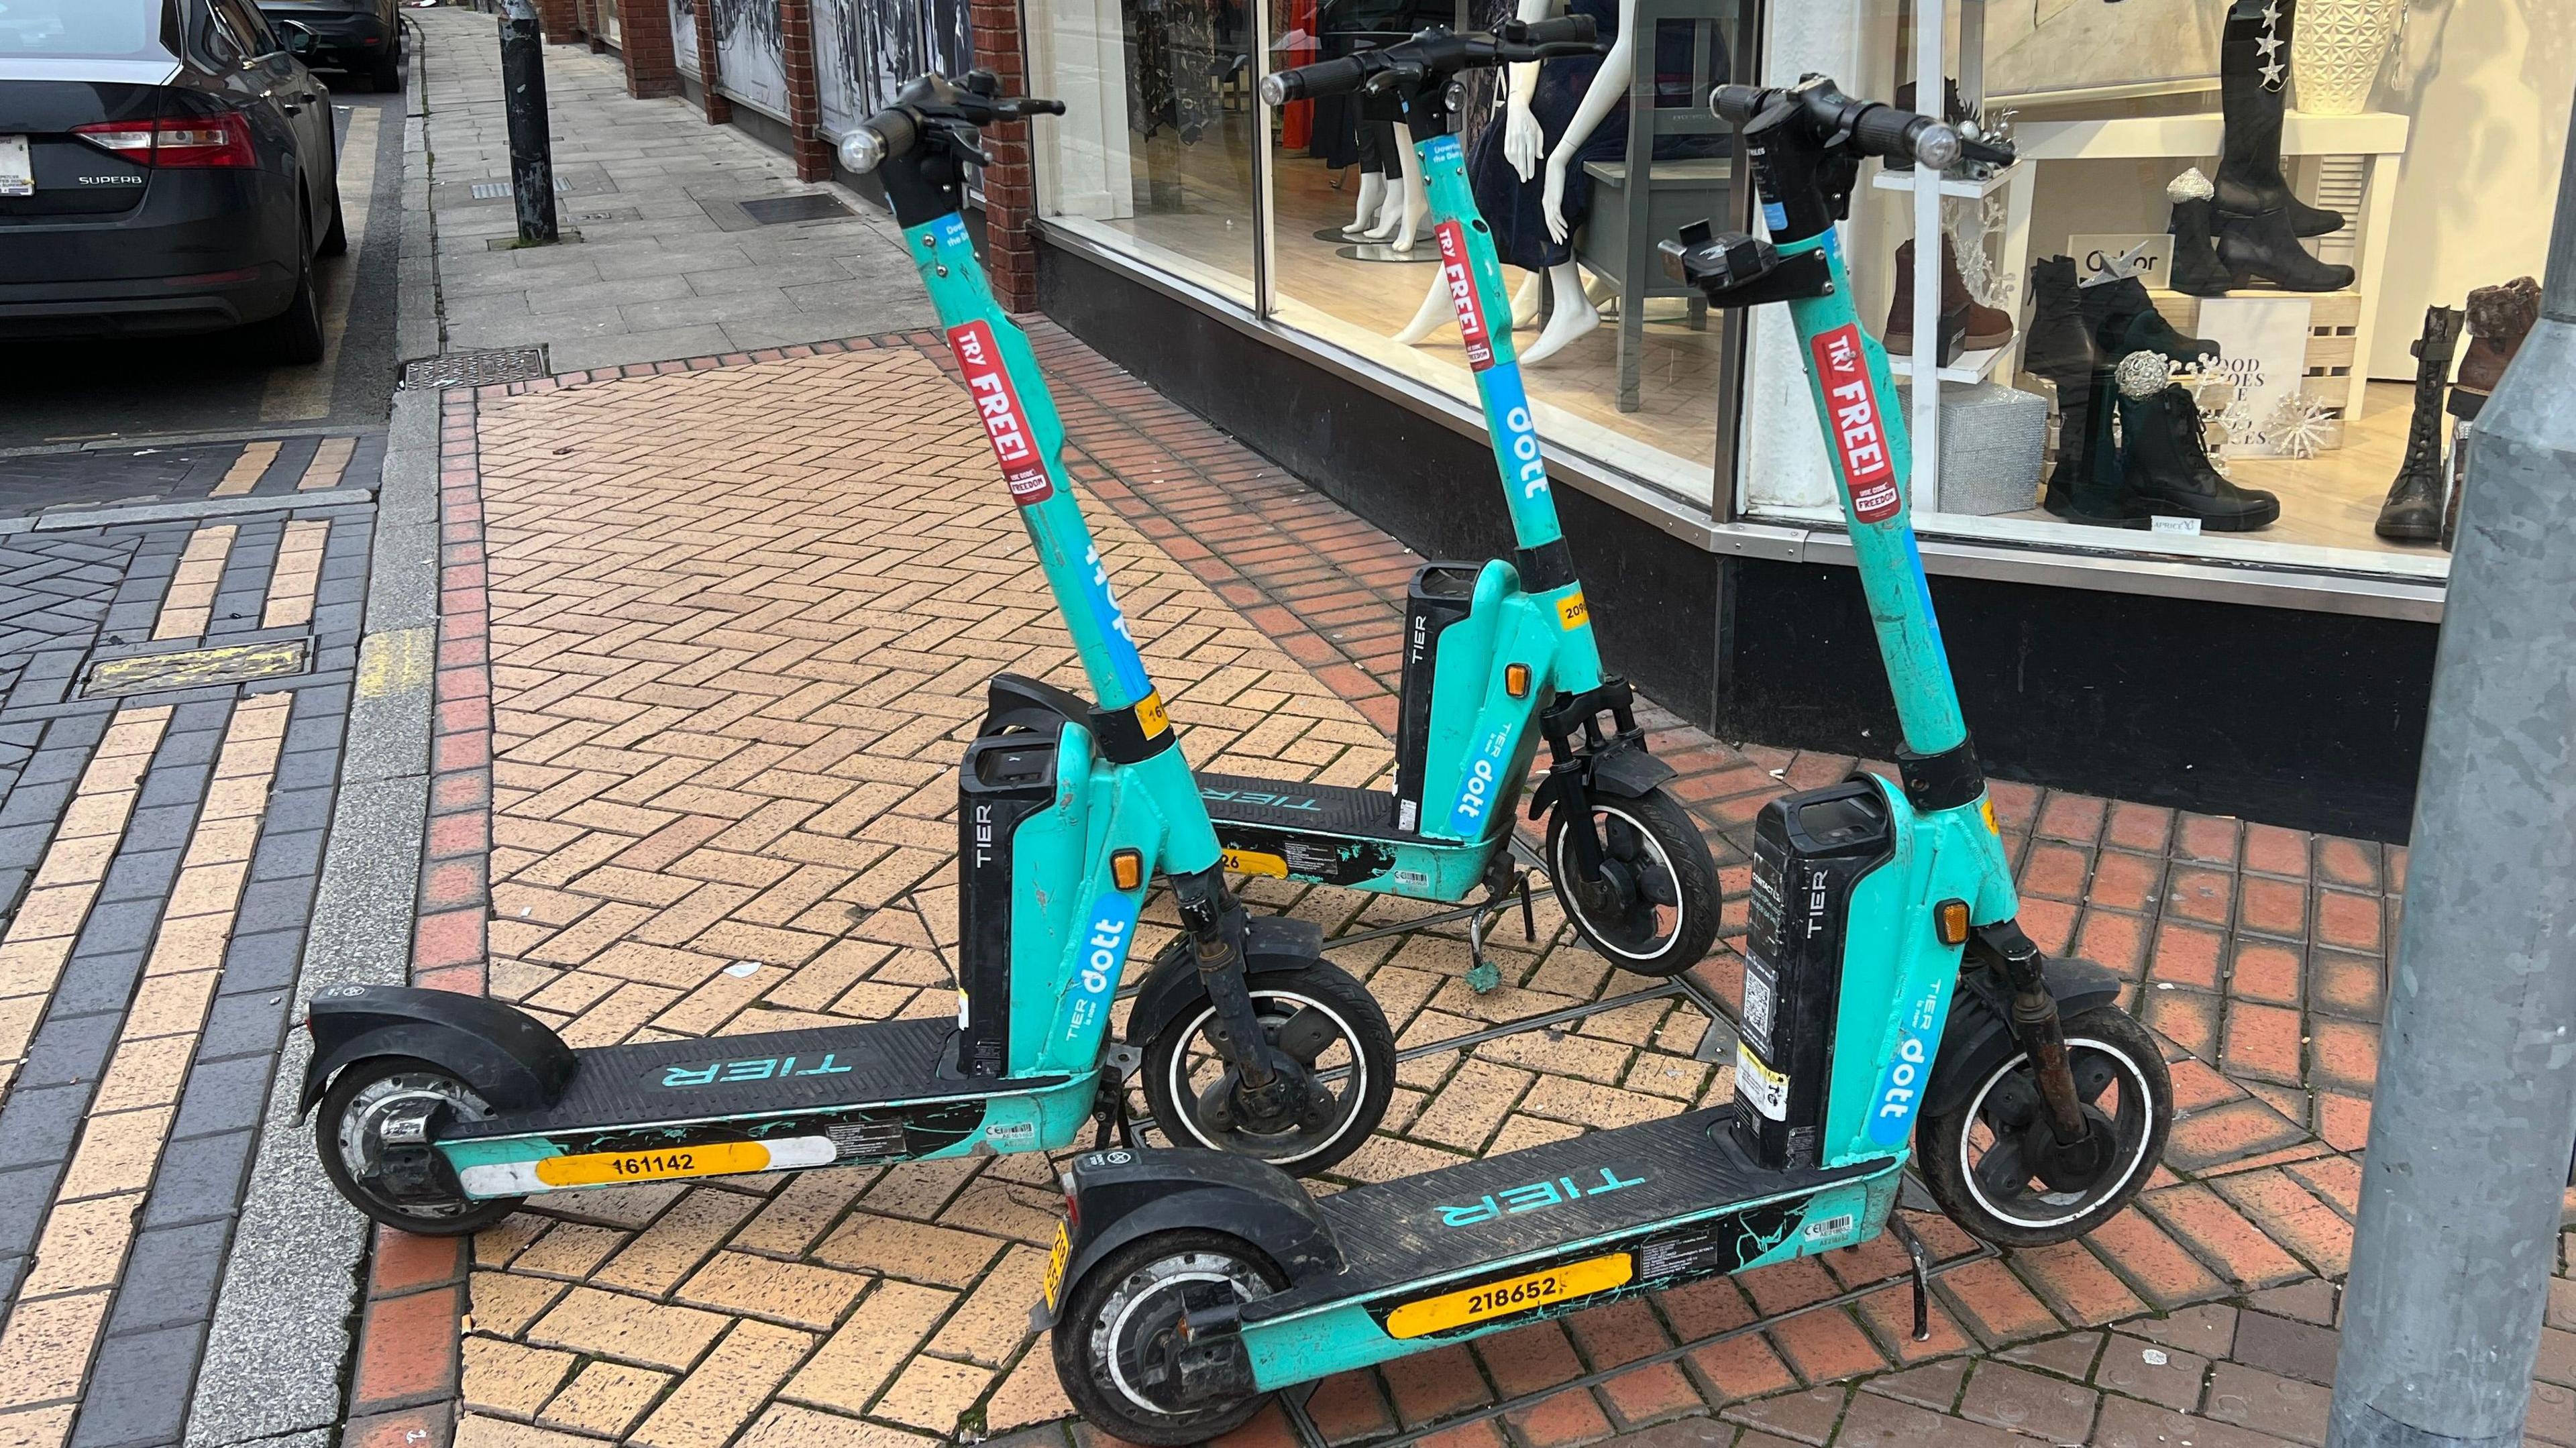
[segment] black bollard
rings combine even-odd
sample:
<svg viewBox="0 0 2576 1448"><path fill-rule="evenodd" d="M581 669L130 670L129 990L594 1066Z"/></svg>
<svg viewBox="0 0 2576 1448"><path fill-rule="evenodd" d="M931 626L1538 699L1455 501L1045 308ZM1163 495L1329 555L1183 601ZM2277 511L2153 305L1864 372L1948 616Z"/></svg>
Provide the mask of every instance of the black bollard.
<svg viewBox="0 0 2576 1448"><path fill-rule="evenodd" d="M559 237L551 158L541 27L533 0L505 0L501 23L502 70L518 230L522 245L555 243Z"/></svg>

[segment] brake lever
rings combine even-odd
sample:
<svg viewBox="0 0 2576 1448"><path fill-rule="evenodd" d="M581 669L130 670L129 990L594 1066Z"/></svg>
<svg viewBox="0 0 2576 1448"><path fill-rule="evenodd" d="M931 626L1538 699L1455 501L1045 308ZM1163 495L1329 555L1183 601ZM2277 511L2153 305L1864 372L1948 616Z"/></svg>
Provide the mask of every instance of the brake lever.
<svg viewBox="0 0 2576 1448"><path fill-rule="evenodd" d="M1973 139L1962 135L1960 139L1960 151L1963 159L1996 166L2010 165L2017 160L2017 151L2008 144L1996 144Z"/></svg>

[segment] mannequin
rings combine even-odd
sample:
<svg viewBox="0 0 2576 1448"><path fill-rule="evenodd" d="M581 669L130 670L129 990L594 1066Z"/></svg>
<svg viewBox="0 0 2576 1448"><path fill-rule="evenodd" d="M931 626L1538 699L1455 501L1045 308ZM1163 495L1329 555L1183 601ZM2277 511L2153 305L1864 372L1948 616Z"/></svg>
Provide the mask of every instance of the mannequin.
<svg viewBox="0 0 2576 1448"><path fill-rule="evenodd" d="M1363 240L1384 243L1399 253L1409 253L1421 235L1428 211L1427 184L1408 124L1398 120L1391 124L1391 143L1399 169L1388 173L1383 182L1378 222L1364 234Z"/></svg>
<svg viewBox="0 0 2576 1448"><path fill-rule="evenodd" d="M1523 187L1545 169L1537 218L1549 243L1541 249L1531 237L1517 235L1506 259L1532 272L1512 300L1514 327L1525 327L1537 314L1543 287L1548 319L1538 338L1518 354L1523 366L1543 362L1600 325L1601 318L1569 245L1574 223L1565 217L1569 170L1580 165L1604 122L1626 99L1633 62L1634 0L1616 0L1617 24L1609 50L1597 63L1581 60L1553 62L1560 66L1592 65L1578 101L1551 148L1538 108L1542 82L1540 62L1509 66L1505 105L1497 121L1502 159ZM1421 340L1454 313L1441 279L1435 277L1417 314L1393 339L1407 344ZM1518 0L1517 13L1525 22L1547 19L1553 0ZM1574 0L1574 8L1597 13L1612 0ZM1476 177L1490 186L1496 178L1486 169ZM1497 226L1498 239L1513 229Z"/></svg>

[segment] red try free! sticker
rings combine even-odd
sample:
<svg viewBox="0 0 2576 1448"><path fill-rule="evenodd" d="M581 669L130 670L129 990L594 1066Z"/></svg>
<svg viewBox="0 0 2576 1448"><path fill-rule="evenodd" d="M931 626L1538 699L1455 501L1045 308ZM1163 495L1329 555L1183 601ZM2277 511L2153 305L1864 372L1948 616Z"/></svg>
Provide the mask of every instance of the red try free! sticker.
<svg viewBox="0 0 2576 1448"><path fill-rule="evenodd" d="M1053 486L1002 358L991 325L981 319L950 328L947 334L1015 504L1032 506L1052 496Z"/></svg>
<svg viewBox="0 0 2576 1448"><path fill-rule="evenodd" d="M1442 223L1436 230L1444 280L1452 296L1471 369L1479 371L1489 368L1495 361L1489 330L1484 319L1469 260L1464 226L1453 220Z"/></svg>
<svg viewBox="0 0 2576 1448"><path fill-rule="evenodd" d="M1896 513L1901 501L1880 408L1872 387L1857 326L1849 323L1814 337L1811 344L1817 380L1825 398L1836 453L1857 520L1877 523Z"/></svg>

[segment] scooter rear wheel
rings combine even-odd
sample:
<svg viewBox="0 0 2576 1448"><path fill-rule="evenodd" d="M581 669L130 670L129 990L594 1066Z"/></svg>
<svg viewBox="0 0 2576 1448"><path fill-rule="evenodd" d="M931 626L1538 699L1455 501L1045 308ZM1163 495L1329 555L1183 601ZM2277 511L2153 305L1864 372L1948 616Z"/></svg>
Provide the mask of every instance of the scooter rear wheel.
<svg viewBox="0 0 2576 1448"><path fill-rule="evenodd" d="M1560 811L1550 817L1546 860L1561 906L1586 942L1622 969L1645 976L1668 978L1704 960L1719 929L1719 883L1705 840L1688 812L1662 789L1631 798L1603 797L1589 802L1604 848L1602 878L1586 883L1576 866L1569 816Z"/></svg>
<svg viewBox="0 0 2576 1448"><path fill-rule="evenodd" d="M2117 1006L2100 1006L2065 1019L2063 1029L2077 1092L2097 1130L2110 1133L2109 1149L2085 1179L2050 1181L2039 1157L2054 1141L2040 1106L2034 1068L2027 1054L2017 1053L1994 1068L1955 1110L1925 1115L1918 1129L1920 1164L1926 1185L1945 1213L1971 1234L2000 1246L2029 1249L2066 1242L2089 1233L2119 1213L2143 1188L2160 1158L2171 1126L2173 1094L2169 1074L2153 1036Z"/></svg>
<svg viewBox="0 0 2576 1448"><path fill-rule="evenodd" d="M1084 1421L1121 1439L1158 1448L1205 1443L1239 1427L1258 1412L1266 1396L1244 1379L1240 1392L1182 1396L1179 1327L1183 1314L1260 1299L1282 1288L1286 1280L1264 1256L1239 1238L1208 1230L1178 1230L1147 1235L1110 1253L1072 1285L1051 1337L1060 1384Z"/></svg>
<svg viewBox="0 0 2576 1448"><path fill-rule="evenodd" d="M387 1110L406 1100L429 1097L444 1101L462 1118L476 1121L490 1114L488 1105L459 1079L433 1063L413 1058L389 1056L358 1061L341 1070L324 1096L315 1117L316 1148L326 1176L343 1197L375 1222L421 1236L466 1236L502 1220L519 1206L522 1198L476 1200L459 1195L450 1202L414 1202L387 1197L369 1184L382 1143L377 1131Z"/></svg>
<svg viewBox="0 0 2576 1448"><path fill-rule="evenodd" d="M1149 1108L1164 1134L1176 1144L1256 1156L1300 1177L1326 1170L1363 1144L1385 1115L1395 1076L1395 1044L1380 1007L1364 986L1340 969L1318 959L1298 969L1254 975L1247 984L1266 1037L1300 1062L1336 1099L1319 1124L1266 1133L1222 1119L1235 1074L1207 1039L1214 1006L1203 998L1162 1029L1147 1045L1142 1070Z"/></svg>

